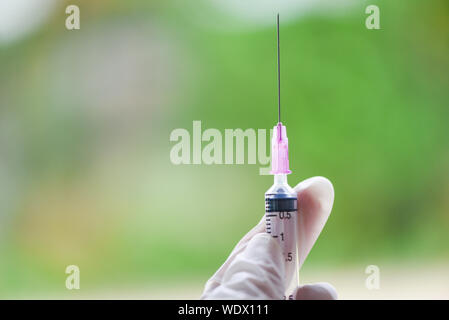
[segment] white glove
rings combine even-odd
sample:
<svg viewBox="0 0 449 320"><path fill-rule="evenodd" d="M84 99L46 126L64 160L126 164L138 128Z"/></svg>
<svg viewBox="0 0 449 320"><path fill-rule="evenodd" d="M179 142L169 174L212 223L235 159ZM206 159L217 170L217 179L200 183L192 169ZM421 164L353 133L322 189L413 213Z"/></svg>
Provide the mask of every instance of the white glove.
<svg viewBox="0 0 449 320"><path fill-rule="evenodd" d="M282 251L277 241L265 232L265 219L263 219L241 239L225 262L207 282L201 299L282 299L285 289L284 280L286 276ZM333 205L334 193L333 187L328 179L321 177L315 177L306 180L297 185L294 190L298 193L298 218L297 233L299 268L301 267L323 228L330 214ZM331 285L326 283L318 283L298 287L293 294L293 298L302 300L311 299L337 299L337 293Z"/></svg>

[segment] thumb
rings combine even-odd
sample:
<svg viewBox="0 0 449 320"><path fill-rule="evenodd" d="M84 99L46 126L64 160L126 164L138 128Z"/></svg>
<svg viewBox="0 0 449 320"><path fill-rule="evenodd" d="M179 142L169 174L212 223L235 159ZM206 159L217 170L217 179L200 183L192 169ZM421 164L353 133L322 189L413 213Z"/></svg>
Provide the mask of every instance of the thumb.
<svg viewBox="0 0 449 320"><path fill-rule="evenodd" d="M281 299L284 292L284 281L285 275L282 251L278 243L269 235L265 233L261 233L256 235L249 241L245 250L236 256L227 269L224 274L222 284L210 293L207 299Z"/></svg>

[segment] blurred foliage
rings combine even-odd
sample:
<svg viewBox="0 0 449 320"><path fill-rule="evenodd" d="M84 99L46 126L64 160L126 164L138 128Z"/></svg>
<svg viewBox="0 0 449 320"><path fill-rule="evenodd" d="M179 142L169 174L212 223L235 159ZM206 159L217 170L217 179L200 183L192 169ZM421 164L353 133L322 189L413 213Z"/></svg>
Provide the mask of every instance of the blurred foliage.
<svg viewBox="0 0 449 320"><path fill-rule="evenodd" d="M271 183L271 177L258 175L258 165L222 166L173 166L169 161L169 133L176 128L191 129L193 120L201 120L204 128L272 128L276 119L275 27L269 26L223 31L198 22L201 9L180 1L80 2L83 17L81 31L67 32L61 23L65 17L62 4L45 26L23 40L0 48L0 191L3 201L0 217L0 297L39 289L64 291L65 266L76 263L81 269L83 289L94 289L104 284L153 282L171 278L199 277L206 280L226 257L234 245L263 215L263 194ZM381 7L381 30L368 30L364 27L366 2L339 15L310 15L281 24L281 44L283 122L288 126L293 185L309 176L324 175L334 183L336 196L333 213L306 264L313 267L342 265L382 259L398 260L422 258L437 260L448 258L449 193L449 53L448 3L442 0L416 1L372 1ZM204 6L206 19L226 17Z"/></svg>

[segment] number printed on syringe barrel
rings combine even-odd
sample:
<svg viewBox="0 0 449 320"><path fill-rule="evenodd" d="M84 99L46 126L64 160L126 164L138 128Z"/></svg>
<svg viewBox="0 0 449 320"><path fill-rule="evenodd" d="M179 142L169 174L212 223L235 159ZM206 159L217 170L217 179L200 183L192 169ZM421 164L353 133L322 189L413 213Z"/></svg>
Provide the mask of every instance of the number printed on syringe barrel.
<svg viewBox="0 0 449 320"><path fill-rule="evenodd" d="M266 232L276 239L282 249L285 266L285 275L286 273L285 286L286 290L284 299L292 299L292 292L296 287L298 283L297 267L297 252L296 237L297 215L297 198L296 194L286 183L286 175L275 175L275 184L269 189L265 195L265 212Z"/></svg>

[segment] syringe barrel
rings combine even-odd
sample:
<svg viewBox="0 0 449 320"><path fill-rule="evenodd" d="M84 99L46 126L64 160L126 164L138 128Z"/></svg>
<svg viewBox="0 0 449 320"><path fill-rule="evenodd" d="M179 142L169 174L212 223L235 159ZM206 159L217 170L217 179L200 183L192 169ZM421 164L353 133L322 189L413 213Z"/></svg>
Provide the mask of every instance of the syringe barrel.
<svg viewBox="0 0 449 320"><path fill-rule="evenodd" d="M297 239L296 235L297 223L297 193L287 184L286 175L275 175L275 183L265 194L265 212L266 232L276 239L281 247L285 263L285 275L286 273L285 286L286 289L284 298L288 299L292 299L292 292L298 284L297 259Z"/></svg>

